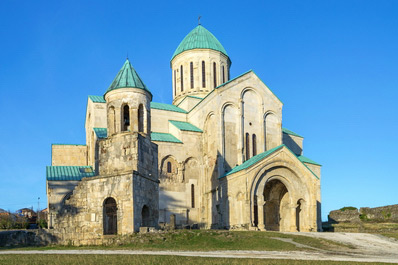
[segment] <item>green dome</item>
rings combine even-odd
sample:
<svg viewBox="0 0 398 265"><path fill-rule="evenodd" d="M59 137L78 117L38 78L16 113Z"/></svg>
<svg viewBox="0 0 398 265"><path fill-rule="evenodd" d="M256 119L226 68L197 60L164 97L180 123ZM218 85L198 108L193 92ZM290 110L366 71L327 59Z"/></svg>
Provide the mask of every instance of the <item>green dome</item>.
<svg viewBox="0 0 398 265"><path fill-rule="evenodd" d="M185 51L193 49L210 49L221 52L228 57L228 55L225 49L213 34L201 25L199 25L191 31L182 41L177 48L174 53L171 60L176 56Z"/></svg>
<svg viewBox="0 0 398 265"><path fill-rule="evenodd" d="M138 88L150 92L142 81L141 79L135 70L132 66L128 59L127 58L123 66L120 70L110 86L105 93L105 94L109 92L110 91L121 88Z"/></svg>

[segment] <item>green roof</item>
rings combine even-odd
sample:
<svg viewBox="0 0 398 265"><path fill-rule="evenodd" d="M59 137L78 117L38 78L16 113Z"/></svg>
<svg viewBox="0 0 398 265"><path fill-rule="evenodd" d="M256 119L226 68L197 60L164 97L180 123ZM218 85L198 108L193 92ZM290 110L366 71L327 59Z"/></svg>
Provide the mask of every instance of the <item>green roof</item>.
<svg viewBox="0 0 398 265"><path fill-rule="evenodd" d="M95 176L95 172L93 170L91 166L47 166L46 169L46 177L48 181L80 181L82 178L87 177L91 177Z"/></svg>
<svg viewBox="0 0 398 265"><path fill-rule="evenodd" d="M291 131L285 128L282 128L282 132L290 135L296 136L301 138L305 138L302 136L298 135L298 134Z"/></svg>
<svg viewBox="0 0 398 265"><path fill-rule="evenodd" d="M195 49L210 49L221 52L228 57L228 55L225 49L213 34L201 25L198 25L184 38L175 51L171 59L172 60L176 56L185 51Z"/></svg>
<svg viewBox="0 0 398 265"><path fill-rule="evenodd" d="M110 86L105 93L105 94L109 92L110 91L120 88L138 88L150 92L145 85L133 67L128 59L127 58L123 66L120 70Z"/></svg>
<svg viewBox="0 0 398 265"><path fill-rule="evenodd" d="M320 166L322 165L312 160L307 157L300 155L302 156L297 156L297 157L301 162L306 163L312 164Z"/></svg>
<svg viewBox="0 0 398 265"><path fill-rule="evenodd" d="M168 133L151 132L151 140L154 141L167 142L178 143L182 143L182 142L172 135Z"/></svg>
<svg viewBox="0 0 398 265"><path fill-rule="evenodd" d="M152 109L156 109L170 111L183 113L187 113L188 112L174 105L170 104L162 103L152 102L151 101L150 106Z"/></svg>
<svg viewBox="0 0 398 265"><path fill-rule="evenodd" d="M106 103L106 102L103 96L89 95L88 97L92 102L97 103Z"/></svg>
<svg viewBox="0 0 398 265"><path fill-rule="evenodd" d="M254 156L243 163L242 164L235 167L230 171L223 176L221 177L224 177L240 171L248 168L257 163L271 154L276 151L280 149L284 146L283 144L276 147Z"/></svg>
<svg viewBox="0 0 398 265"><path fill-rule="evenodd" d="M93 128L94 131L99 139L106 138L107 136L107 128Z"/></svg>
<svg viewBox="0 0 398 265"><path fill-rule="evenodd" d="M187 122L177 121L173 120L170 120L168 121L180 130L183 131L203 132L202 130L191 124Z"/></svg>

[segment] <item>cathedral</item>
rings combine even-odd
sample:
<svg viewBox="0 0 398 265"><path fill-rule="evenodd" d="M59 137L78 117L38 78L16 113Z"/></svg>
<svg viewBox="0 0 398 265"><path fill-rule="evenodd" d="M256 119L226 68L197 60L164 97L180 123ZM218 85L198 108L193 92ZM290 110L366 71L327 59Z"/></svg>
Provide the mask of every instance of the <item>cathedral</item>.
<svg viewBox="0 0 398 265"><path fill-rule="evenodd" d="M212 33L199 24L180 43L171 58L172 86L170 90L173 96L172 104L153 102L151 92L127 58L108 89L88 97L85 123L86 145L52 144L52 165L46 168L46 181L49 213L48 224L61 240L83 244L95 244L108 235L126 235L143 229L168 227L171 223L176 227L195 227L205 229L230 229L272 231L321 231L320 165L303 155L303 137L282 127L282 102L262 81L252 69L236 77L230 78L231 60L223 46Z"/></svg>

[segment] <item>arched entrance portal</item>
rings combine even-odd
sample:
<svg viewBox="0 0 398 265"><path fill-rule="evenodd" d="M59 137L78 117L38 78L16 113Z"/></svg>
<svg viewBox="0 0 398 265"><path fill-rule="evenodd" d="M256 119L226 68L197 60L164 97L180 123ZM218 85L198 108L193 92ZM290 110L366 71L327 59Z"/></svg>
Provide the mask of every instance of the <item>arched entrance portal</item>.
<svg viewBox="0 0 398 265"><path fill-rule="evenodd" d="M117 234L117 207L115 199L114 199L110 197L104 201L103 210L103 227L104 235L108 235Z"/></svg>
<svg viewBox="0 0 398 265"><path fill-rule="evenodd" d="M144 205L142 209L142 225L140 226L145 227L149 227L150 225L150 214L148 206Z"/></svg>
<svg viewBox="0 0 398 265"><path fill-rule="evenodd" d="M264 213L264 224L266 230L275 231L289 231L290 227L290 222L289 193L285 185L279 180L272 180L267 182L264 189L264 205L263 209Z"/></svg>

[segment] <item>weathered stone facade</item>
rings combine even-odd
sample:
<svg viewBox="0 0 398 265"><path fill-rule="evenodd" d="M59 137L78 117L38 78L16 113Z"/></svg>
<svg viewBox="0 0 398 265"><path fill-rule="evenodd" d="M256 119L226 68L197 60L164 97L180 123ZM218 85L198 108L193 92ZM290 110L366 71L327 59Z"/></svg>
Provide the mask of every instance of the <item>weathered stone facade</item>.
<svg viewBox="0 0 398 265"><path fill-rule="evenodd" d="M178 227L189 225L204 228L250 229L288 231L316 231L320 229L320 165L303 156L303 137L282 128L282 103L252 70L232 79L228 77L231 61L225 50L215 37L202 26L197 26L180 44L171 60L173 104L152 103L152 96L128 60L121 69L104 96L89 96L86 115L86 156L79 155L83 148L70 150L64 158L53 152L53 165L47 169L47 185L51 224L64 242L71 241L75 243L90 244L98 243L108 233L125 234L140 230L140 227L155 226L172 222ZM76 162L70 157L85 157L87 162ZM116 221L117 231L106 226Z"/></svg>

